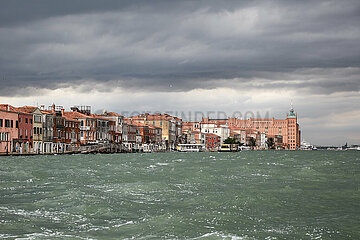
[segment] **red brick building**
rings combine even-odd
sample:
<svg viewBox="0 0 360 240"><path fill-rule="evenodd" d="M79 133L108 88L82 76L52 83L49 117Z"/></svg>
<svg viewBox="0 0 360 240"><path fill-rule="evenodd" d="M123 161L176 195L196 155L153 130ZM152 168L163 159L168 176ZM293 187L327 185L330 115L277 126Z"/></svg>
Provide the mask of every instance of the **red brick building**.
<svg viewBox="0 0 360 240"><path fill-rule="evenodd" d="M33 118L32 114L18 112L18 123L19 127L18 130L19 132L17 141L18 145L17 148L17 152L22 153L30 153L33 146L33 137L32 133L33 125L33 121L32 123Z"/></svg>
<svg viewBox="0 0 360 240"><path fill-rule="evenodd" d="M80 121L72 118L67 117L63 117L65 118L65 127L64 129L65 133L65 137L66 151L70 151L75 150L72 148L80 146Z"/></svg>
<svg viewBox="0 0 360 240"><path fill-rule="evenodd" d="M211 133L207 133L205 134L206 138L206 148L210 151L214 151L218 150L219 147L221 143L220 138L218 135Z"/></svg>
<svg viewBox="0 0 360 240"><path fill-rule="evenodd" d="M70 119L74 119L78 121L79 121L80 125L79 129L80 133L80 143L83 145L89 144L96 143L96 133L97 135L96 126L96 119L89 115L76 111L69 112L63 111L63 116Z"/></svg>
<svg viewBox="0 0 360 240"><path fill-rule="evenodd" d="M155 144L156 138L156 134L155 127L153 126L142 123L135 121L130 121L130 123L138 128L142 139L142 143L145 144L151 144L149 143Z"/></svg>

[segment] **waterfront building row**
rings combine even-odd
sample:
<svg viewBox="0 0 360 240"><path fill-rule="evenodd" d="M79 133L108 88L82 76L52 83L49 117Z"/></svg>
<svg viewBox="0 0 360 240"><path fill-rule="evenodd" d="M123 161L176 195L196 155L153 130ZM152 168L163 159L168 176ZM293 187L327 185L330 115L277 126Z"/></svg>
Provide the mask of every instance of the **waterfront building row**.
<svg viewBox="0 0 360 240"><path fill-rule="evenodd" d="M172 149L167 140L163 137L162 128L119 115L113 112L105 112L102 114L92 114L89 106L80 106L72 107L70 111L65 111L63 107L52 105L46 110L44 106L38 107L27 106L21 107L14 107L8 104L0 104L0 153L25 154L41 154L62 153L79 151L82 146L97 145L101 145L111 143L121 145L121 149L128 152L139 151L151 152L154 151L164 151L167 149ZM168 119L168 114L162 117ZM168 127L164 122L164 129ZM176 142L171 142L175 146Z"/></svg>
<svg viewBox="0 0 360 240"><path fill-rule="evenodd" d="M301 134L300 127L297 121L297 114L292 107L284 119L255 119L251 118L245 120L236 118L218 119L202 118L202 120L197 122L189 122L183 123L183 132L185 141L192 144L197 143L206 145L209 150L217 150L224 141L229 137L240 143L253 149L268 149L270 141L273 143L271 147L277 149L286 149L293 150L300 149L301 139ZM217 143L213 144L213 142L210 148L207 143L208 139L211 138L210 134L218 136Z"/></svg>
<svg viewBox="0 0 360 240"><path fill-rule="evenodd" d="M235 118L219 119L202 118L199 122L183 122L180 118L166 114L152 114L146 113L128 117L112 112L105 111L101 114L92 114L90 106L73 106L69 112L61 106L52 105L45 110L45 106L37 107L32 106L16 107L6 104L0 104L0 153L34 153L39 154L72 152L81 150L83 146L107 144L112 143L120 145L122 150L129 152L140 151L148 152L157 151L172 151L176 149L177 145L187 143L204 145L207 150L212 151L218 150L223 142L230 137L236 141L253 149L269 149L269 138L273 143L273 148L280 149L300 149L300 128L297 122L297 116L292 107L285 119L251 119L244 120Z"/></svg>

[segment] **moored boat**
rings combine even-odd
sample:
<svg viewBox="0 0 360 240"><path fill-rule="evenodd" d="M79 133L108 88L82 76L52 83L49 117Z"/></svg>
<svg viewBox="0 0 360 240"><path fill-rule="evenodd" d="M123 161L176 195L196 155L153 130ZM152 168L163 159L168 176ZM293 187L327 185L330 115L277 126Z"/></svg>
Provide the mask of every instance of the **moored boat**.
<svg viewBox="0 0 360 240"><path fill-rule="evenodd" d="M222 152L234 152L241 151L241 149L238 144L222 144L220 147L219 151Z"/></svg>
<svg viewBox="0 0 360 240"><path fill-rule="evenodd" d="M201 152L205 150L205 145L201 144L179 144L177 147L177 151L182 152Z"/></svg>

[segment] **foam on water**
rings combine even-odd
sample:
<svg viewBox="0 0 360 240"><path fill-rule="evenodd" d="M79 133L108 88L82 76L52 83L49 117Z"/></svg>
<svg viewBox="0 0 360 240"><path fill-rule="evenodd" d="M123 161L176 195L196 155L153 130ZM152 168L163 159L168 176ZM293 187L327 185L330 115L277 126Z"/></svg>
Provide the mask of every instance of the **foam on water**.
<svg viewBox="0 0 360 240"><path fill-rule="evenodd" d="M199 239L215 239L232 240L242 240L249 239L249 237L247 236L238 236L230 234L225 234L217 232L212 232L201 235L200 237L190 238L194 240Z"/></svg>

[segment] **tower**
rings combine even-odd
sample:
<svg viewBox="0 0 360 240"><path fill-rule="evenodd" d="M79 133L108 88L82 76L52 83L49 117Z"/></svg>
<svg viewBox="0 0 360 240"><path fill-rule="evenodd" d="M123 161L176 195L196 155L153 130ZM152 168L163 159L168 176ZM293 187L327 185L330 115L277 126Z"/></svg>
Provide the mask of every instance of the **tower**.
<svg viewBox="0 0 360 240"><path fill-rule="evenodd" d="M299 126L297 122L297 114L294 110L292 102L291 105L288 115L287 113L287 133L286 140L287 148L293 150L300 148L300 135Z"/></svg>

